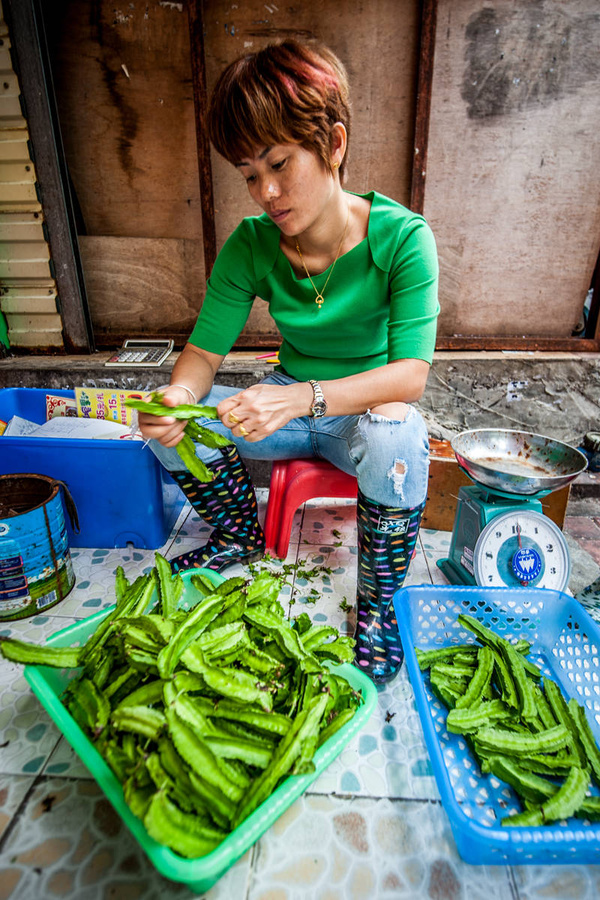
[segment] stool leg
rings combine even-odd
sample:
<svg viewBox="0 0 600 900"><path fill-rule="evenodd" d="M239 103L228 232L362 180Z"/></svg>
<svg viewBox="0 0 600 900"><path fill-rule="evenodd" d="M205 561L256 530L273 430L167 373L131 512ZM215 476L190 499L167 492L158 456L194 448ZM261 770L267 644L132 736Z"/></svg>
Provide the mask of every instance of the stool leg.
<svg viewBox="0 0 600 900"><path fill-rule="evenodd" d="M284 495L280 512L279 533L277 541L277 554L278 558L283 559L287 556L291 535L293 520L297 507L293 505L286 504L285 496Z"/></svg>
<svg viewBox="0 0 600 900"><path fill-rule="evenodd" d="M287 477L288 461L274 461L272 467L264 528L266 552L273 556L277 555L277 544L281 514L281 510Z"/></svg>

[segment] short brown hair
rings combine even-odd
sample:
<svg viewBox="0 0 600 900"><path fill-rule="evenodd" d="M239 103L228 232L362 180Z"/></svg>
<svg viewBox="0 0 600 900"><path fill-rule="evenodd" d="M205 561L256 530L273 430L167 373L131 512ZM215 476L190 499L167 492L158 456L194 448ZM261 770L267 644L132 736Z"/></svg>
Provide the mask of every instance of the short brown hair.
<svg viewBox="0 0 600 900"><path fill-rule="evenodd" d="M331 133L336 121L345 126L349 138L351 117L347 74L343 65L332 51L317 42L303 43L289 39L240 58L227 66L219 78L213 91L208 110L208 134L215 148L225 159L235 164L248 155L253 148L281 143L296 143L316 153L329 171L333 171L331 159ZM341 179L345 171L346 155L339 168Z"/></svg>

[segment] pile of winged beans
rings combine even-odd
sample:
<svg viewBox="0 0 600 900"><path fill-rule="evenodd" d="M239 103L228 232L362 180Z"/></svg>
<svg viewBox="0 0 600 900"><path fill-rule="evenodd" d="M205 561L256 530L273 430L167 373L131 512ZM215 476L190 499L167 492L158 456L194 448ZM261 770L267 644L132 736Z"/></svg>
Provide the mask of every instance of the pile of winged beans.
<svg viewBox="0 0 600 900"><path fill-rule="evenodd" d="M317 749L352 717L363 698L325 663L352 662L354 641L326 625L313 625L306 612L289 622L279 601L280 578L264 570L250 580L233 576L216 587L200 572L190 577L198 599L187 611L178 607L185 584L159 553L152 571L129 583L121 567L116 573L116 606L81 648L59 648L35 645L8 638L0 643L1 654L15 662L82 669L69 683L63 698L67 708L123 785L125 800L153 838L185 857L194 858L208 854L267 798L286 776L314 771L313 757Z"/></svg>
<svg viewBox="0 0 600 900"><path fill-rule="evenodd" d="M600 754L584 710L575 699L565 700L559 686L549 678L542 679L542 671L526 657L531 648L525 639L512 644L471 616L459 614L458 621L475 635L480 645L466 644L425 651L415 649L420 670L428 670L432 691L448 709L446 727L449 732L463 735L475 757L483 774L492 774L511 785L520 799L523 811L501 819L502 826L538 826L556 822L574 816L592 821L600 821L600 796L589 796L591 781L600 786Z"/></svg>

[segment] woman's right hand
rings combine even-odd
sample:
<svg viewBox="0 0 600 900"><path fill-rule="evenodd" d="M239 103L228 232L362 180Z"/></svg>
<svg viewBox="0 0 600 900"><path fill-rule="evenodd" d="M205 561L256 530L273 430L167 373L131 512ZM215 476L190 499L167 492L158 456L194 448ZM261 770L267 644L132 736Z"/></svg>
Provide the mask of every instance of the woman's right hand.
<svg viewBox="0 0 600 900"><path fill-rule="evenodd" d="M179 420L169 416L156 416L140 412L138 416L139 429L145 440L154 439L166 447L174 447L179 443L183 436L184 429L187 424L187 420ZM174 407L183 404L189 404L190 398L188 392L174 385L159 391L166 406Z"/></svg>

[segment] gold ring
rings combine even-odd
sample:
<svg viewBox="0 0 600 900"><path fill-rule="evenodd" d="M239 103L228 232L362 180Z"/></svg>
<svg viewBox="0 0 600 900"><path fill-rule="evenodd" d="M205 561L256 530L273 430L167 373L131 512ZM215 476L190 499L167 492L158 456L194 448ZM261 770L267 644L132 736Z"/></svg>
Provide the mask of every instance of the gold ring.
<svg viewBox="0 0 600 900"><path fill-rule="evenodd" d="M238 424L240 420L236 415L231 412L227 414L231 422L235 424Z"/></svg>
<svg viewBox="0 0 600 900"><path fill-rule="evenodd" d="M245 428L243 424L240 424L239 428L241 436L244 437L248 436L249 434L248 430Z"/></svg>

